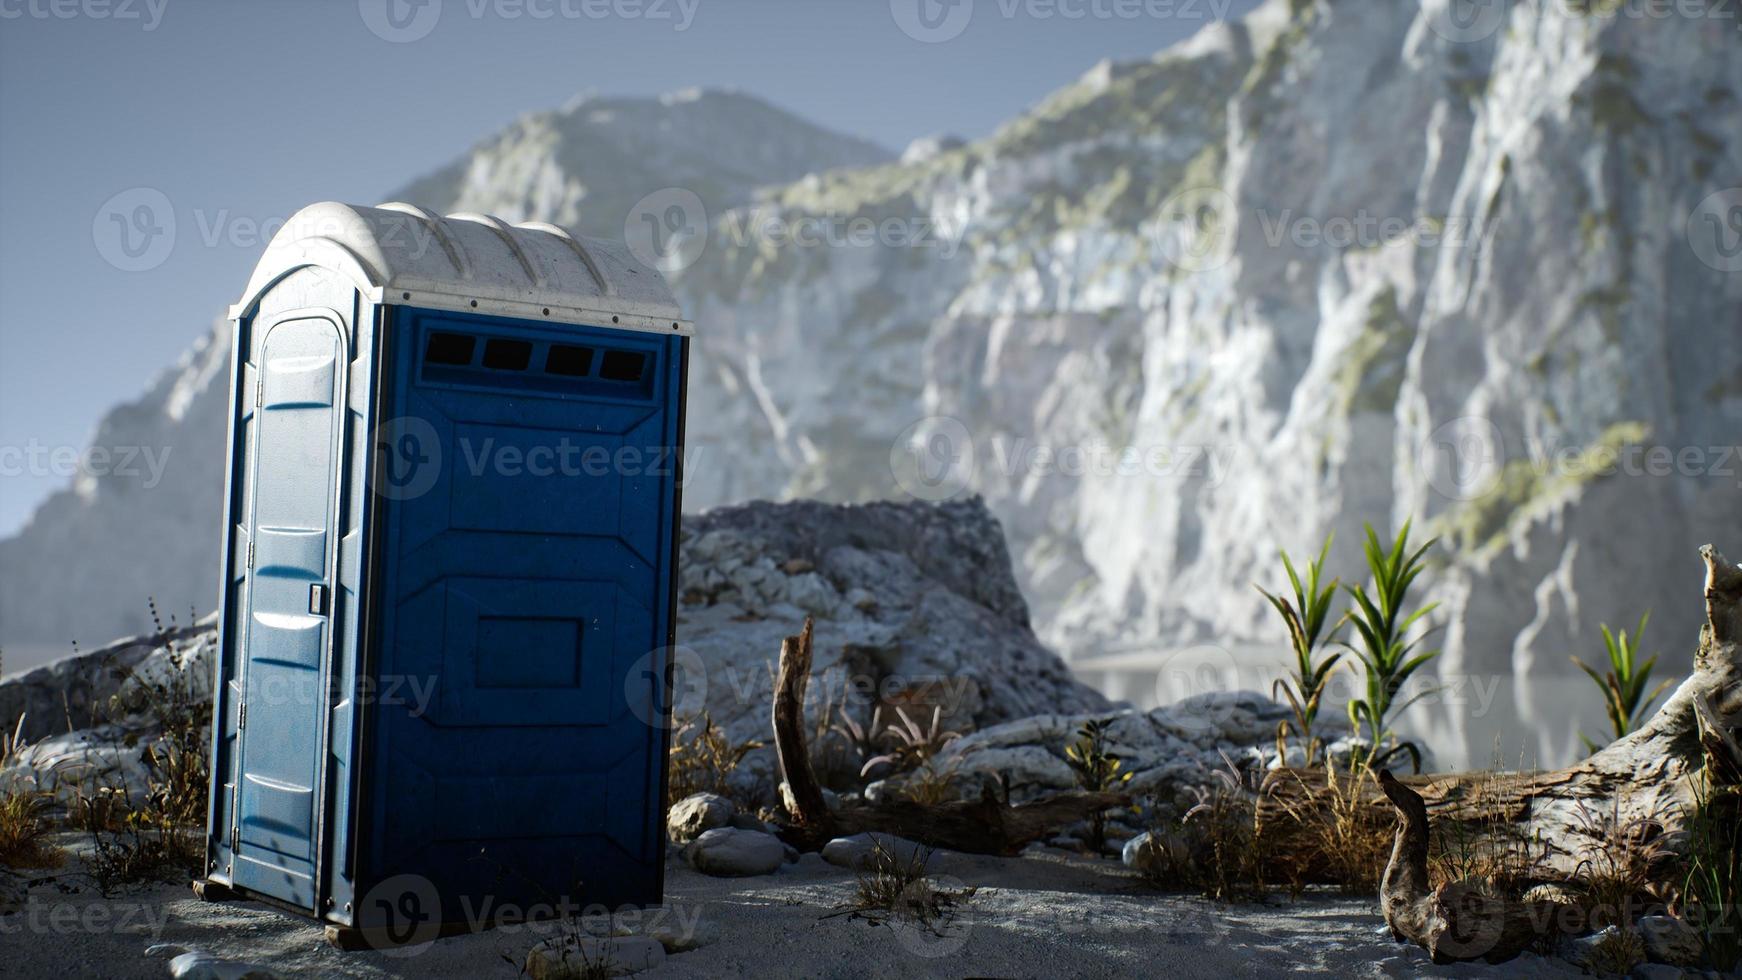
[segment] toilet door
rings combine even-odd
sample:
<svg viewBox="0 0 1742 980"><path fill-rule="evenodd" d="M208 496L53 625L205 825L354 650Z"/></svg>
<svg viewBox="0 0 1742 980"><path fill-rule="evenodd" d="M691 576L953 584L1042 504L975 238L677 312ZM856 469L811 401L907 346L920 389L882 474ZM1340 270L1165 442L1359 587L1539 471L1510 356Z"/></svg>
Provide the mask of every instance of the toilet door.
<svg viewBox="0 0 1742 980"><path fill-rule="evenodd" d="M293 315L269 326L257 350L258 385L254 394L259 433L246 464L251 469L242 680L232 845L235 855L233 884L313 911L317 902L320 807L330 653L332 594L338 521L338 478L343 471L346 338L338 322L323 315Z"/></svg>

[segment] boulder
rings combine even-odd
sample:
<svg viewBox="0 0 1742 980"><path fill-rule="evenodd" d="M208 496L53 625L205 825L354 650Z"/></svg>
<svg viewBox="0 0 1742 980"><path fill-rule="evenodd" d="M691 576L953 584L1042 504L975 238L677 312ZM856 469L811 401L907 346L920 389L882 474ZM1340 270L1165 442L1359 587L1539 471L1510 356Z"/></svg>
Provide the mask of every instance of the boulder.
<svg viewBox="0 0 1742 980"><path fill-rule="evenodd" d="M718 828L703 833L683 849L682 856L689 865L699 872L716 877L738 877L770 874L779 869L793 856L791 849L776 837L769 834L733 828Z"/></svg>
<svg viewBox="0 0 1742 980"><path fill-rule="evenodd" d="M1699 934L1682 919L1666 915L1641 916L1635 926L1643 941L1647 957L1653 962L1681 967L1696 967L1704 960L1704 944Z"/></svg>
<svg viewBox="0 0 1742 980"><path fill-rule="evenodd" d="M856 871L868 871L875 868L880 855L886 855L903 868L918 865L923 868L930 860L932 849L906 839L883 833L863 833L847 837L837 838L828 842L821 851L822 859L830 864Z"/></svg>
<svg viewBox="0 0 1742 980"><path fill-rule="evenodd" d="M1124 787L1134 794L1150 798L1161 815L1178 815L1195 802L1194 789L1216 782L1216 773L1231 766L1243 770L1264 766L1273 747L1276 723L1290 715L1286 707L1250 691L1205 693L1146 712L1129 709L1092 713L1039 715L985 728L952 741L933 759L933 769L947 773L961 795L972 798L988 786L1000 788L1007 782L1013 801L1023 801L1054 792L1079 788L1063 753L1089 719L1108 720L1109 749L1122 756L1123 770L1134 775ZM890 779L879 791L887 793L897 788Z"/></svg>

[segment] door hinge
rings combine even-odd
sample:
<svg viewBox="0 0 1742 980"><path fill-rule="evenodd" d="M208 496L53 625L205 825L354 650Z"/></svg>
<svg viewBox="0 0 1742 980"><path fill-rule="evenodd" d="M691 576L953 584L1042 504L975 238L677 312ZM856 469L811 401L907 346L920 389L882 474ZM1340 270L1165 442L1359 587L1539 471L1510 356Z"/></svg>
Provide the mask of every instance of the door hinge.
<svg viewBox="0 0 1742 980"><path fill-rule="evenodd" d="M246 553L245 567L251 569L254 565L255 545L253 541L250 541L247 546Z"/></svg>
<svg viewBox="0 0 1742 980"><path fill-rule="evenodd" d="M247 702L243 701L239 704L238 717L238 731L245 726L247 710Z"/></svg>
<svg viewBox="0 0 1742 980"><path fill-rule="evenodd" d="M233 825L230 829L230 837L229 846L232 851L238 850L239 844L239 827Z"/></svg>
<svg viewBox="0 0 1742 980"><path fill-rule="evenodd" d="M255 406L257 408L261 407L263 403L263 376L257 380Z"/></svg>

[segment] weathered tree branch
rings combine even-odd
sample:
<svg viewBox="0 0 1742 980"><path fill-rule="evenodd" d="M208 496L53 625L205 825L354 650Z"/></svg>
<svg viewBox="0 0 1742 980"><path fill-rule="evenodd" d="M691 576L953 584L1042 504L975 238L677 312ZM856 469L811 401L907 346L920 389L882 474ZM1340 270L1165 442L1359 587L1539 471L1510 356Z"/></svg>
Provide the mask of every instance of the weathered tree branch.
<svg viewBox="0 0 1742 980"><path fill-rule="evenodd" d="M804 701L812 660L812 622L808 618L800 634L783 641L773 700L773 728L791 824L781 833L784 840L803 850L815 850L834 837L871 831L894 834L926 845L973 853L1009 854L1095 812L1131 803L1129 795L1120 793L1068 793L1014 807L996 798L989 788L979 798L928 805L906 800L890 800L875 806L845 806L834 812L827 807L813 770L806 743Z"/></svg>
<svg viewBox="0 0 1742 980"><path fill-rule="evenodd" d="M1389 771L1381 771L1377 782L1397 811L1399 819L1392 855L1382 878L1381 896L1384 918L1396 938L1409 940L1427 949L1436 963L1483 959L1493 964L1514 958L1527 949L1544 945L1547 939L1583 928L1583 917L1551 902L1513 900L1486 895L1467 883L1448 883L1436 889L1429 888L1428 857L1430 833L1426 804L1418 793L1398 781Z"/></svg>
<svg viewBox="0 0 1742 980"><path fill-rule="evenodd" d="M816 778L806 744L804 726L804 703L813 660L813 621L808 616L799 635L785 638L782 643L773 702L773 728L790 815L797 826L826 827L829 823L829 811Z"/></svg>

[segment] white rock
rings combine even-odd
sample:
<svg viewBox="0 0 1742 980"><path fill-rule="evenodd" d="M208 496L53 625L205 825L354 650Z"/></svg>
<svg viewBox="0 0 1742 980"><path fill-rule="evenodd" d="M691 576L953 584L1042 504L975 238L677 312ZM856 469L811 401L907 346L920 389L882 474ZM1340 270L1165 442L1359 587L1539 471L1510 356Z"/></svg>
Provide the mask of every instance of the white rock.
<svg viewBox="0 0 1742 980"><path fill-rule="evenodd" d="M685 847L682 853L685 861L699 872L718 877L737 877L770 874L788 861L789 847L771 834L733 828L720 828L707 831Z"/></svg>
<svg viewBox="0 0 1742 980"><path fill-rule="evenodd" d="M862 833L857 835L830 840L821 851L822 858L830 864L856 871L872 870L882 854L894 860L899 867L926 866L932 855L932 849L906 839L883 833Z"/></svg>
<svg viewBox="0 0 1742 980"><path fill-rule="evenodd" d="M287 980L287 976L265 965L221 958L202 951L195 950L175 956L169 963L169 974L176 980Z"/></svg>
<svg viewBox="0 0 1742 980"><path fill-rule="evenodd" d="M648 936L659 942L668 954L676 954L690 951L713 942L718 938L717 931L698 917L693 921L685 923L666 921L648 931Z"/></svg>
<svg viewBox="0 0 1742 980"><path fill-rule="evenodd" d="M735 804L728 798L713 793L698 793L681 800L670 809L667 818L667 835L673 842L686 845L707 831L730 825L737 814Z"/></svg>
<svg viewBox="0 0 1742 980"><path fill-rule="evenodd" d="M620 976L641 972L664 964L668 951L659 939L649 936L600 937L582 936L548 940L534 947L528 954L525 972L535 980L594 980L601 976Z"/></svg>

